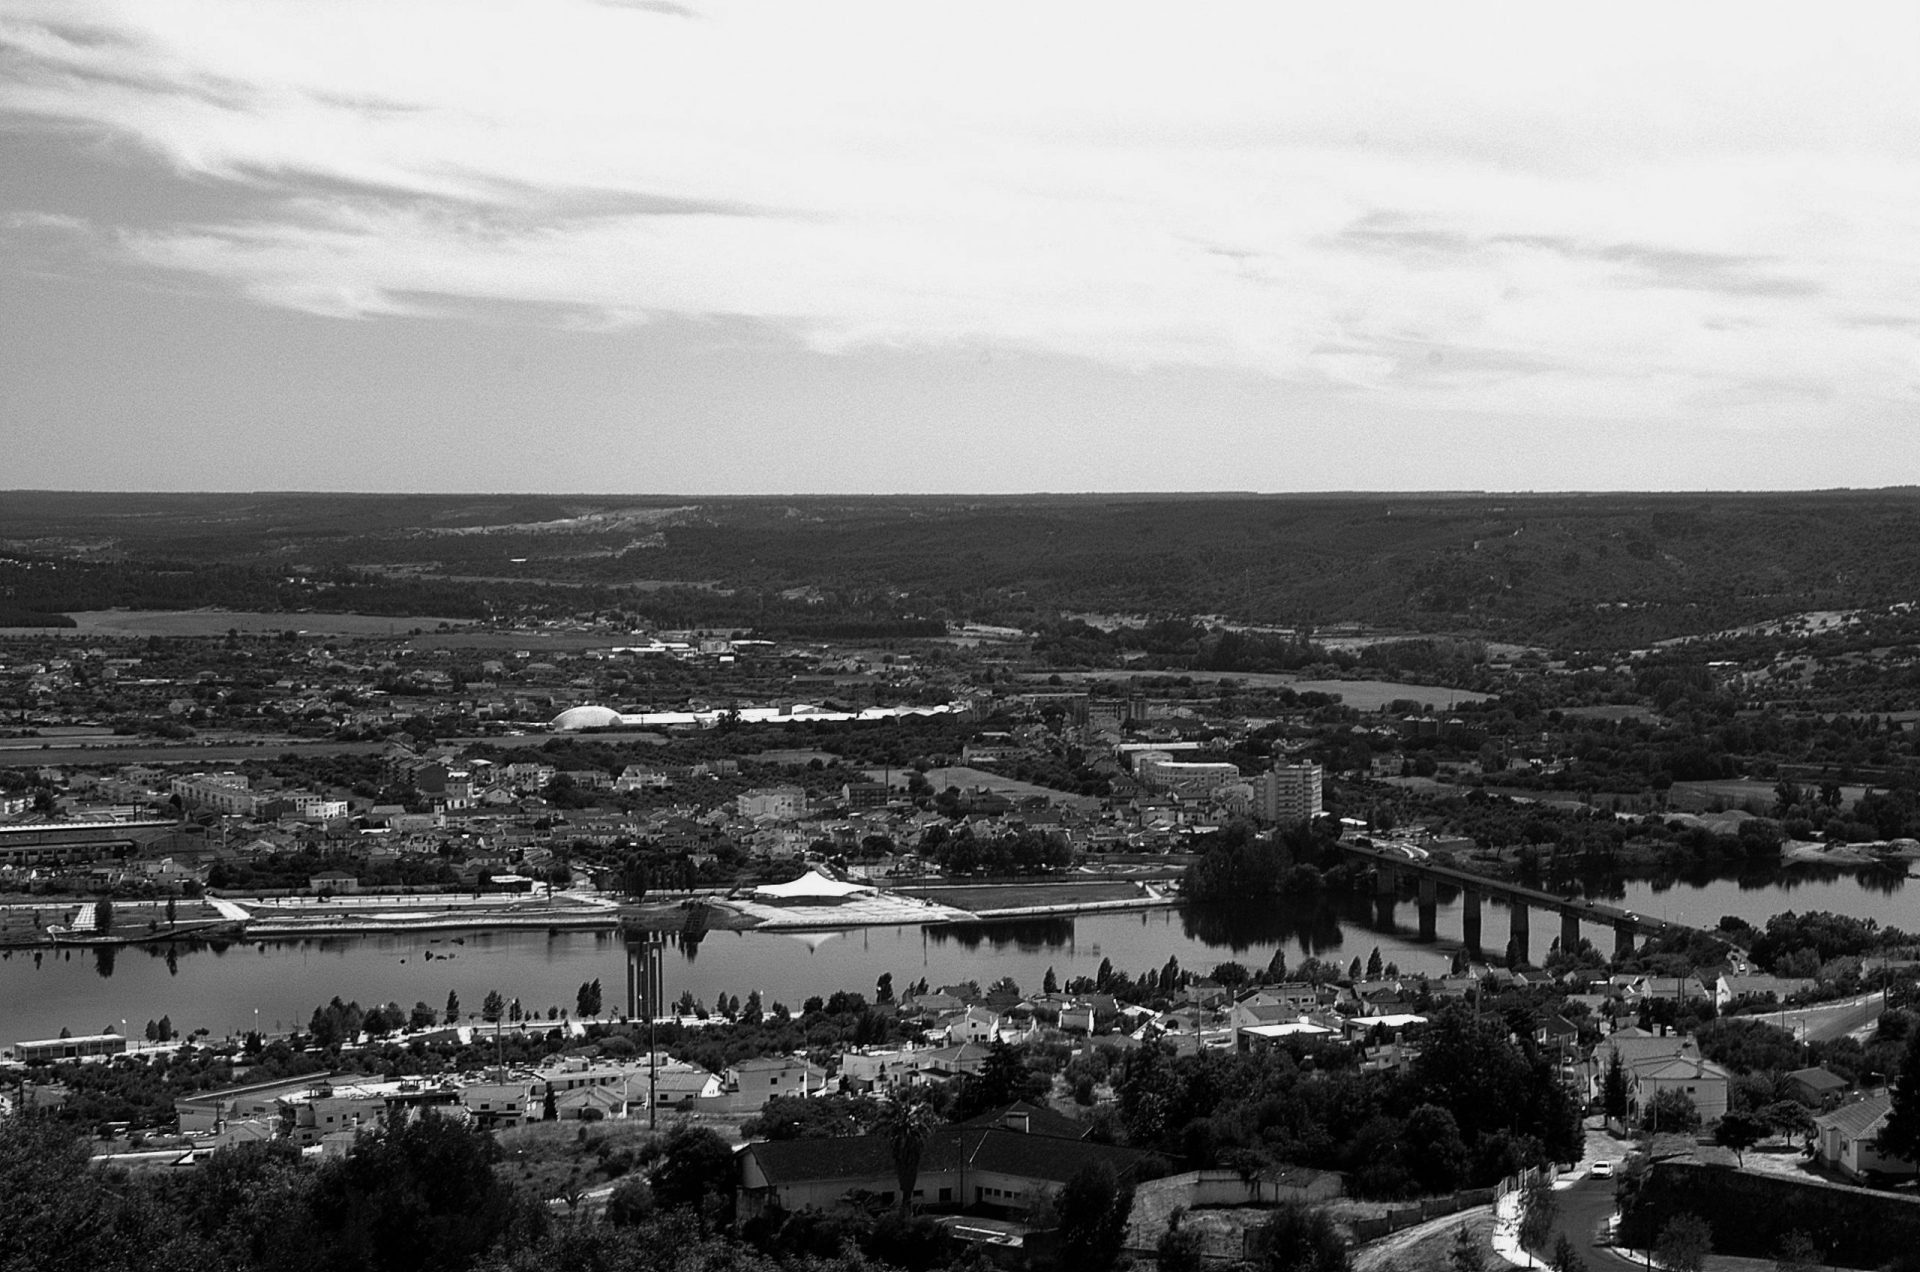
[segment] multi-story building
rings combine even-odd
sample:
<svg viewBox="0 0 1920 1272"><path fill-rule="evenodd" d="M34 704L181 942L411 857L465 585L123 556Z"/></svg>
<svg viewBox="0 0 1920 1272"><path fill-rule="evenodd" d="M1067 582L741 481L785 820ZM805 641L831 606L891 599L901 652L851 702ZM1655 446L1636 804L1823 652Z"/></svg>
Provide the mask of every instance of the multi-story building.
<svg viewBox="0 0 1920 1272"><path fill-rule="evenodd" d="M1150 787L1175 793L1190 798L1206 797L1222 786L1240 781L1242 777L1237 766L1229 762L1178 762L1165 753L1143 752L1135 758L1135 771L1141 781Z"/></svg>
<svg viewBox="0 0 1920 1272"><path fill-rule="evenodd" d="M255 816L269 797L251 790L247 776L235 773L208 774L201 773L173 778L170 783L170 792L179 797L183 808L207 808L228 815Z"/></svg>
<svg viewBox="0 0 1920 1272"><path fill-rule="evenodd" d="M750 819L768 818L787 819L798 817L806 811L807 799L805 791L799 787L774 787L757 789L743 793L736 798L736 808L739 816Z"/></svg>
<svg viewBox="0 0 1920 1272"><path fill-rule="evenodd" d="M1276 764L1273 769L1253 779L1254 810L1261 819L1270 822L1295 822L1319 816L1322 811L1322 793L1323 771L1321 765L1310 763Z"/></svg>

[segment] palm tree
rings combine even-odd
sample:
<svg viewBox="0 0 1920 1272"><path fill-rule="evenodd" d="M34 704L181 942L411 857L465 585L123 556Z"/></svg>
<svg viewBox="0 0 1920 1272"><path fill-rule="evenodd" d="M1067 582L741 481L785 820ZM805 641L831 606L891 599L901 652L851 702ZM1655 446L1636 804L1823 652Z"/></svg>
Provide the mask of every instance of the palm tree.
<svg viewBox="0 0 1920 1272"><path fill-rule="evenodd" d="M891 1153L900 1190L900 1214L903 1220L910 1217L913 1193L925 1147L936 1125L936 1118L930 1106L922 1101L893 1103L885 1118L885 1130L889 1138Z"/></svg>

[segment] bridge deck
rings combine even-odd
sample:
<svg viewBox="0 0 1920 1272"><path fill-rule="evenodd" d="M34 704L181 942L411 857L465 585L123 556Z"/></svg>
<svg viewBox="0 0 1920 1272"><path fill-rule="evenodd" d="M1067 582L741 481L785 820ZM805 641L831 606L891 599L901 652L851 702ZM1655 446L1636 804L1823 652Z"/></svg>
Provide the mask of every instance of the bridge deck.
<svg viewBox="0 0 1920 1272"><path fill-rule="evenodd" d="M1561 895L1407 856L1402 851L1341 840L1338 847L1356 857L1410 876L1426 876L1486 896L1493 896L1564 914L1571 913L1584 920L1614 928L1631 927L1639 934L1659 934L1684 929L1686 925L1646 917L1625 909L1572 896Z"/></svg>

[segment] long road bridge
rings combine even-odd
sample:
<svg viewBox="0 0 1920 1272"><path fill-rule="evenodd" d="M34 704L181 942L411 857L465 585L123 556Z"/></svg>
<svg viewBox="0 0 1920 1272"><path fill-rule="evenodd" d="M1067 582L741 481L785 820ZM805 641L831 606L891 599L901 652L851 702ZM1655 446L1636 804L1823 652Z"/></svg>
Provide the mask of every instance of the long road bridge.
<svg viewBox="0 0 1920 1272"><path fill-rule="evenodd" d="M1482 950L1482 901L1491 897L1508 907L1510 952L1520 963L1530 962L1531 912L1536 909L1560 915L1560 947L1568 950L1579 944L1582 922L1613 930L1616 956L1630 953L1639 939L1697 930L1682 924L1646 917L1618 907L1553 893L1464 871L1441 863L1413 848L1380 845L1345 837L1337 845L1340 850L1373 866L1377 895L1388 899L1398 896L1402 881L1411 880L1416 883L1420 938L1429 941L1437 939L1438 890L1443 883L1459 889L1462 896L1462 942L1470 951Z"/></svg>

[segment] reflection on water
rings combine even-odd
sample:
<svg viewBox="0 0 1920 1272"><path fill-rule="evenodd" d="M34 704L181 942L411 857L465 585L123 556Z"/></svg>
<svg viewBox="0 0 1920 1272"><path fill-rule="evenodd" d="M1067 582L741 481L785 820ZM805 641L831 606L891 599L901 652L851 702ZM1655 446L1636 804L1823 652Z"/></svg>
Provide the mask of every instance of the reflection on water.
<svg viewBox="0 0 1920 1272"><path fill-rule="evenodd" d="M936 945L954 944L969 951L977 951L983 944L994 950L1014 949L1029 953L1044 951L1056 952L1071 949L1075 943L1075 921L1072 917L1053 916L995 921L952 923L927 928L928 940Z"/></svg>
<svg viewBox="0 0 1920 1272"><path fill-rule="evenodd" d="M1010 976L1023 986L1036 986L1050 967L1061 981L1095 973L1103 957L1130 973L1160 968L1169 957L1198 972L1228 960L1262 968L1282 948L1291 964L1308 955L1344 962L1376 945L1405 971L1443 971L1463 934L1458 890L1441 889L1435 908L1426 912L1412 897L1330 892L1313 898L957 924L931 928L868 928L790 935L717 930L669 937L662 967L669 999L686 989L709 1002L721 992L795 1004L842 988L870 994L879 975L944 983ZM146 957L109 948L18 951L0 962L0 1045L56 1034L63 1025L88 1033L103 1018L170 1015L184 1026L222 1033L251 1028L256 1007L263 1021L302 1022L328 998L443 1004L450 990L472 1005L494 988L531 1006L570 1006L583 979L623 986L627 951L618 932L523 932L311 938L281 942L137 947ZM1897 873L1798 869L1769 875L1740 874L1697 885L1676 876L1568 887L1647 915L1710 927L1730 913L1758 926L1780 909L1833 910L1912 931L1920 928L1919 896ZM1503 948L1509 932L1503 906L1489 904L1484 910L1484 943ZM1534 954L1541 955L1552 935L1535 915Z"/></svg>

